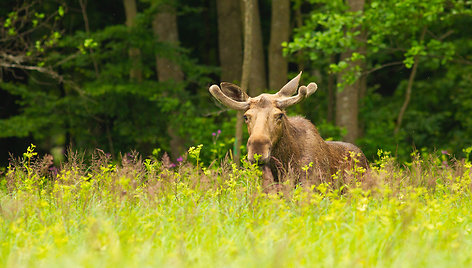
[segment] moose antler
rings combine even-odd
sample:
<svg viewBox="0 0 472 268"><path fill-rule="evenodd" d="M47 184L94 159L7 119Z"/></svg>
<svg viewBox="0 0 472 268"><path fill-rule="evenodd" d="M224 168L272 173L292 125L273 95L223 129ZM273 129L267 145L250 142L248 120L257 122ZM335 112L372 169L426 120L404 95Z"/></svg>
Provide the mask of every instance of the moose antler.
<svg viewBox="0 0 472 268"><path fill-rule="evenodd" d="M278 97L290 97L295 93L298 86L299 82L302 72L300 72L296 77L291 80L280 89L275 95Z"/></svg>
<svg viewBox="0 0 472 268"><path fill-rule="evenodd" d="M209 89L210 93L219 101L223 104L232 109L239 110L246 110L249 108L249 104L247 101L239 102L241 101L236 101L232 99L223 93L221 89L216 85L212 85Z"/></svg>
<svg viewBox="0 0 472 268"><path fill-rule="evenodd" d="M236 85L226 82L222 82L220 87L216 85L212 85L209 89L210 93L220 102L224 105L235 110L248 110L251 99L257 99L260 97L251 98ZM277 106L282 109L292 105L296 104L316 91L317 87L316 83L311 83L307 86L303 86L299 87L297 96L291 96L296 92L302 72L300 72L296 77L291 80L285 85L275 94L271 94L269 98L275 101ZM269 94L262 94L268 98Z"/></svg>
<svg viewBox="0 0 472 268"><path fill-rule="evenodd" d="M285 108L298 103L305 98L309 96L314 93L317 89L317 84L313 82L306 86L301 86L298 90L298 94L294 96L286 98L282 98L276 101L277 103L277 107L281 108Z"/></svg>

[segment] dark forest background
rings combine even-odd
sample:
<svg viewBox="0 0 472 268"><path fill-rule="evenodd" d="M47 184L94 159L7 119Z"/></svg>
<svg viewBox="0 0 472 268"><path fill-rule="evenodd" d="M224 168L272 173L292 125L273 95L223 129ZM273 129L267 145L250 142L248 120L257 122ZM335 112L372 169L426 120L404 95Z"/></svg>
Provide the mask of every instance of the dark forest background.
<svg viewBox="0 0 472 268"><path fill-rule="evenodd" d="M52 154L59 162L68 147L90 152L98 148L114 157L135 150L145 155L168 152L175 161L191 146L203 143L202 158L206 163L222 158L233 148L236 119L236 113L225 108L213 100L208 91L209 85L223 81L240 83L244 48L244 6L240 0L125 0L121 1L59 0L17 1L3 0L0 4L0 165L7 165L10 154L20 156L32 142L36 144L40 152ZM274 92L302 70L302 84L316 81L319 89L315 94L297 106L290 108L289 113L304 115L316 125L324 138L344 140L357 143L371 160L375 158L379 149L390 151L400 159L408 159L413 149L462 156L463 149L472 146L472 13L470 1L450 0L291 0L249 0L254 2L251 30L252 52L249 82L249 95L254 96L266 91Z"/></svg>

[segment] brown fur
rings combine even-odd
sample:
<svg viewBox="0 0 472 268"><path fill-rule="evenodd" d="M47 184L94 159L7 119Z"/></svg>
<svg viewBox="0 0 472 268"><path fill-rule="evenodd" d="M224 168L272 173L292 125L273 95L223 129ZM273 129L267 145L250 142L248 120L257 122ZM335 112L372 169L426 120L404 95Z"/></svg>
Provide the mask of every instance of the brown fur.
<svg viewBox="0 0 472 268"><path fill-rule="evenodd" d="M354 164L350 152L354 152L358 161L357 165L367 169L368 165L367 159L359 148L352 144L338 141L324 141L313 124L305 118L298 116L293 117L288 117L283 120L283 125L279 140L273 147L272 154L271 171L275 174L281 175L291 169L300 178L300 182L310 184L314 182L329 180L330 175L334 174L339 170L351 169ZM313 163L313 167L307 170L308 175L301 169L311 163ZM307 178L311 182L304 182Z"/></svg>

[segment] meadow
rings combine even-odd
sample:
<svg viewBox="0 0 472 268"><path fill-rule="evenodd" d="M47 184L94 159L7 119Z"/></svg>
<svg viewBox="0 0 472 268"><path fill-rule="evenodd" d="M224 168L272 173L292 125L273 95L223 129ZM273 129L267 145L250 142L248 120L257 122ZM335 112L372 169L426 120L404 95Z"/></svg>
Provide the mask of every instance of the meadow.
<svg viewBox="0 0 472 268"><path fill-rule="evenodd" d="M90 159L77 152L69 152L66 160L57 168L51 167L52 156L38 156L32 145L22 157L14 160L0 175L0 267L9 267L466 267L472 265L472 224L471 177L472 165L468 158L472 148L465 150L467 158L455 159L446 152L429 153L413 152L410 162L399 163L387 152L379 151L377 160L371 163L371 169L363 174L353 171L333 180L338 183L323 183L307 187L294 185L292 180L285 181L281 192L267 195L260 185L261 172L256 166L245 163L239 168L229 160L202 165L199 156L201 147L192 148L186 158L174 164L167 157L142 157L135 153L123 155L120 161L113 161L104 152L97 150Z"/></svg>

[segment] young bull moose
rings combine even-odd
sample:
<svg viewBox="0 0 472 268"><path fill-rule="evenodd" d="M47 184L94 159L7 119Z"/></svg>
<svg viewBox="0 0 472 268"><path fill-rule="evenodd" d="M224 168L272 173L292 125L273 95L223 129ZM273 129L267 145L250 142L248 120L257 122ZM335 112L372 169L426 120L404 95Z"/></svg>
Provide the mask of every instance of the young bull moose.
<svg viewBox="0 0 472 268"><path fill-rule="evenodd" d="M315 92L317 88L316 83L311 83L307 86L301 86L298 90L298 95L292 96L297 91L301 73L290 81L275 94L262 94L256 97L250 97L237 86L226 82L221 82L221 88L216 85L212 85L209 90L214 97L227 107L244 112L244 119L248 127L249 137L247 144L249 162L256 162L255 154L259 155L258 163L263 167L263 187L267 187L278 181L278 177L285 175L287 171L292 170L299 181L303 184L329 180L330 176L338 171L351 168L354 162L359 166L367 168L367 160L361 150L353 144L336 141L324 141L313 124L305 118L298 116L288 117L285 112L285 108L298 103ZM311 167L305 171L303 167Z"/></svg>

